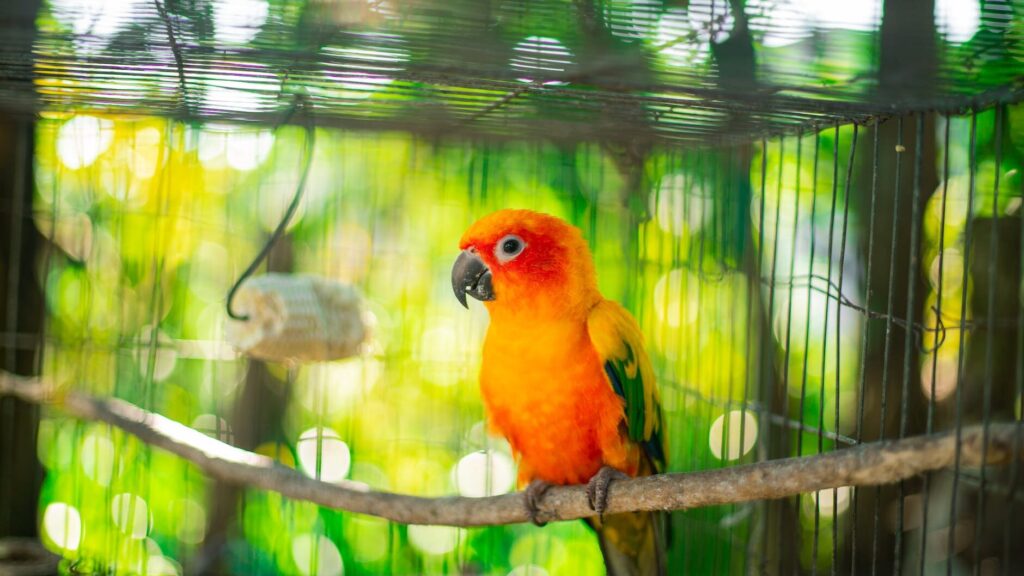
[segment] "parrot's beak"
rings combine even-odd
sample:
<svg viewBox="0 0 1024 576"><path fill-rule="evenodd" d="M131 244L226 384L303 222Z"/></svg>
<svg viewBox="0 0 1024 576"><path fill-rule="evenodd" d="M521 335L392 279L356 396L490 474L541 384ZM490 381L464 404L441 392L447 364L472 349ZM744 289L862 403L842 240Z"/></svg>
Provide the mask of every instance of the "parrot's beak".
<svg viewBox="0 0 1024 576"><path fill-rule="evenodd" d="M477 254L469 250L464 250L457 259L452 270L452 286L456 297L463 306L468 308L466 294L482 301L494 300L495 296L493 291L491 271Z"/></svg>

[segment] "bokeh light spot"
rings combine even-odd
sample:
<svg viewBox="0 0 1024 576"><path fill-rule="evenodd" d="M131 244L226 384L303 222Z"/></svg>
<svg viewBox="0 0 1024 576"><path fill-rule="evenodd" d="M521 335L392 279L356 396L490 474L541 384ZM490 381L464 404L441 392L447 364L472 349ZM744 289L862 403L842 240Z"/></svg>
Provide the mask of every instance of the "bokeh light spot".
<svg viewBox="0 0 1024 576"><path fill-rule="evenodd" d="M172 560L162 555L151 555L146 559L145 568L145 574L148 576L176 576L182 573L179 566Z"/></svg>
<svg viewBox="0 0 1024 576"><path fill-rule="evenodd" d="M309 534L302 534L295 537L292 541L292 553L295 564L301 574L305 576L340 576L344 574L344 566L340 552L335 544L328 538L322 535L316 536Z"/></svg>
<svg viewBox="0 0 1024 576"><path fill-rule="evenodd" d="M114 133L113 123L108 120L103 120L92 116L81 115L73 117L62 125L58 131L57 138L57 154L63 164L72 170L90 166L104 152L108 149L113 141Z"/></svg>
<svg viewBox="0 0 1024 576"><path fill-rule="evenodd" d="M764 47L771 48L787 46L809 37L811 33L810 13L800 0L747 0L746 9L750 22L750 29L759 34L761 43Z"/></svg>
<svg viewBox="0 0 1024 576"><path fill-rule="evenodd" d="M758 438L757 419L750 411L733 410L726 414L720 415L712 424L709 435L709 445L714 456L720 460L735 460L750 452ZM726 431L726 416L728 416L728 431ZM725 451L723 455L723 446Z"/></svg>
<svg viewBox="0 0 1024 576"><path fill-rule="evenodd" d="M319 414L334 414L347 408L351 408L362 396L374 388L383 371L384 365L380 360L370 357L357 357L335 362L319 363L308 367L296 382L296 396L304 407Z"/></svg>
<svg viewBox="0 0 1024 576"><path fill-rule="evenodd" d="M734 26L734 20L728 0L690 0L689 5L689 20L691 28L700 40L720 43L728 39Z"/></svg>
<svg viewBox="0 0 1024 576"><path fill-rule="evenodd" d="M537 563L540 558L547 558L555 563L551 568L555 568L562 559L571 559L564 566L571 569L571 573L583 573L578 571L580 558L569 555L569 547L574 540L564 540L560 538L554 538L546 533L534 532L528 532L516 539L509 550L509 562L511 566L525 566ZM565 570L554 569L555 573L565 573ZM595 550L599 556L600 551Z"/></svg>
<svg viewBox="0 0 1024 576"><path fill-rule="evenodd" d="M201 163L208 169L222 168L224 164L238 171L250 171L261 165L267 158L272 150L275 138L272 131L248 128L241 128L219 124L207 124L199 134L198 155ZM233 93L252 94L248 92L215 86L211 86L207 92L206 101L212 105L220 104L222 99L229 103L234 99Z"/></svg>
<svg viewBox="0 0 1024 576"><path fill-rule="evenodd" d="M327 428L313 428L307 430L300 435L296 450L301 468L308 476L317 477L324 482L338 482L345 479L349 473L351 462L351 456L349 447L334 430ZM318 461L319 454L319 476L317 473ZM318 443L321 447L318 453Z"/></svg>
<svg viewBox="0 0 1024 576"><path fill-rule="evenodd" d="M935 361L933 382L933 368L930 362L925 362L921 372L921 382L922 390L926 397L932 397L932 389L934 385L934 401L942 401L948 399L956 389L958 382L958 365L957 356L954 352L953 356L942 355Z"/></svg>
<svg viewBox="0 0 1024 576"><path fill-rule="evenodd" d="M161 131L153 127L147 127L138 130L135 134L131 152L131 159L128 165L134 176L140 179L150 179L155 173L160 161L162 149L160 145L162 138Z"/></svg>
<svg viewBox="0 0 1024 576"><path fill-rule="evenodd" d="M135 353L140 376L147 379L152 378L156 383L165 380L173 372L176 365L178 355L170 338L159 329L154 336L152 325L141 329Z"/></svg>
<svg viewBox="0 0 1024 576"><path fill-rule="evenodd" d="M934 11L936 26L949 42L962 43L971 39L977 31L981 20L980 6L978 0L936 0Z"/></svg>
<svg viewBox="0 0 1024 576"><path fill-rule="evenodd" d="M94 430L86 435L82 440L80 456L83 470L88 477L101 486L109 486L114 471L115 447L106 432L99 430Z"/></svg>
<svg viewBox="0 0 1024 576"><path fill-rule="evenodd" d="M677 328L684 323L689 323L696 317L699 310L699 303L695 289L699 286L699 280L694 276L682 270L672 270L661 277L656 284L654 290L654 307L658 319L673 328Z"/></svg>
<svg viewBox="0 0 1024 576"><path fill-rule="evenodd" d="M685 232L693 232L699 230L710 216L711 212L708 208L710 204L703 196L703 191L689 174L680 172L664 175L659 184L655 211L659 226L665 231L681 237Z"/></svg>
<svg viewBox="0 0 1024 576"><path fill-rule="evenodd" d="M208 413L197 415L191 424L192 428L210 437L230 443L234 441L233 433L229 424L225 419L214 414Z"/></svg>
<svg viewBox="0 0 1024 576"><path fill-rule="evenodd" d="M876 29L880 23L882 14L882 0L846 0L839 2L821 2L817 0L801 0L808 12L814 15L816 25L823 28L838 28L854 30L870 31Z"/></svg>
<svg viewBox="0 0 1024 576"><path fill-rule="evenodd" d="M128 493L122 493L112 497L111 508L115 524L126 534L133 539L144 539L149 531L151 523L148 506L145 500L139 496Z"/></svg>
<svg viewBox="0 0 1024 576"><path fill-rule="evenodd" d="M455 466L454 475L457 490L462 496L473 497L480 497L503 494L509 492L515 478L515 468L511 458L503 453L491 451L477 451L462 457Z"/></svg>
<svg viewBox="0 0 1024 576"><path fill-rule="evenodd" d="M695 38L691 27L689 15L685 9L679 8L671 8L664 13L658 23L655 33L655 41L658 53L666 59L668 64L673 66L686 67L695 66L705 61L709 53L709 47L707 42L703 42Z"/></svg>
<svg viewBox="0 0 1024 576"><path fill-rule="evenodd" d="M424 379L432 383L443 386L450 386L457 383L466 376L466 363L457 356L453 356L452 351L465 349L465 339L461 338L454 322L447 318L435 320L434 326L424 331L420 339L417 355L419 361L421 374Z"/></svg>
<svg viewBox="0 0 1024 576"><path fill-rule="evenodd" d="M242 171L252 170L264 162L269 154L275 140L273 132L262 130L246 130L231 133L228 137L228 144L226 150L226 157L228 165L237 170Z"/></svg>
<svg viewBox="0 0 1024 576"><path fill-rule="evenodd" d="M61 550L74 551L78 549L81 541L82 533L82 522L80 514L76 508L68 504L60 502L55 502L48 505L44 512L43 519L43 526L46 536Z"/></svg>
<svg viewBox="0 0 1024 576"><path fill-rule="evenodd" d="M850 504L852 488L844 486L833 489L826 489L816 492L810 494L811 498L804 501L804 514L809 516L814 514L815 507L817 507L821 516L826 517L833 517L846 511Z"/></svg>
<svg viewBox="0 0 1024 576"><path fill-rule="evenodd" d="M118 30L128 19L136 0L122 0L115 2L111 2L104 0L51 0L50 7L57 19L72 29L74 33L79 35L87 33L98 36L109 36Z"/></svg>
<svg viewBox="0 0 1024 576"><path fill-rule="evenodd" d="M409 525L408 530L409 540L413 547L426 554L435 555L447 554L453 551L464 536L464 530L455 527L443 526Z"/></svg>
<svg viewBox="0 0 1024 576"><path fill-rule="evenodd" d="M213 11L215 35L216 40L221 43L242 44L249 42L255 37L266 22L269 9L268 3L264 0L224 0L213 3Z"/></svg>
<svg viewBox="0 0 1024 576"><path fill-rule="evenodd" d="M519 42L514 48L515 55L510 62L510 66L518 72L539 72L548 75L564 73L573 62L571 52L557 39L539 36L530 36ZM542 82L546 85L561 85L566 83L556 80ZM520 82L535 82L533 77L521 77Z"/></svg>

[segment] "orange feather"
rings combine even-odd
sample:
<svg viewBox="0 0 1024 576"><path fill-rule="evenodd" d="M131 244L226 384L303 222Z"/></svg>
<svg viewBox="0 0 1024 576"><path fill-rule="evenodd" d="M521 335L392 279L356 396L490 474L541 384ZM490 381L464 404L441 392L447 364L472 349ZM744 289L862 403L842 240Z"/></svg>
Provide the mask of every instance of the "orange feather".
<svg viewBox="0 0 1024 576"><path fill-rule="evenodd" d="M620 425L624 416L622 400L609 385L601 363L591 344L584 324L577 322L555 323L535 323L523 318L509 318L492 324L485 343L481 376L481 391L493 426L508 439L520 462L519 480L522 485L535 478L556 484L586 483L605 463L632 475L636 472L635 462L627 462L629 449Z"/></svg>
<svg viewBox="0 0 1024 576"><path fill-rule="evenodd" d="M519 480L522 485L536 478L555 484L585 483L605 464L634 476L637 471L639 451L629 441L622 425L624 417L623 401L610 386L601 360L588 335L587 319L591 309L602 301L589 249L579 230L551 216L524 210L502 210L483 218L467 230L460 243L461 249L474 248L491 270L497 297L485 303L492 317L483 349L481 391L493 428L508 439L520 463ZM519 258L502 264L494 254L495 243L510 233L521 237L527 246Z"/></svg>
<svg viewBox="0 0 1024 576"><path fill-rule="evenodd" d="M623 402L608 383L603 364L591 342L587 329L587 315L601 299L589 250L579 231L552 217L524 210L501 210L476 222L463 237L460 248L474 247L492 271L497 298L485 303L492 317L484 345L480 382L483 399L493 428L507 438L519 462L520 485L537 478L554 484L586 483L603 465L609 465L635 476L637 450L631 450L621 425L624 417ZM507 234L518 234L527 245L520 258L502 265L493 253L495 243Z"/></svg>
<svg viewBox="0 0 1024 576"><path fill-rule="evenodd" d="M631 475L658 473L665 460L659 401L653 374L636 321L620 306L603 298L598 290L592 256L579 230L554 217L523 210L502 210L478 220L463 236L459 247L483 261L491 275L492 298L484 302L491 316L484 345L480 381L482 395L492 428L508 440L519 464L519 486L538 479L553 484L580 484L588 482L604 465ZM665 574L665 516L655 513L614 514L600 521L592 519L610 575ZM510 238L523 248L512 254L502 248ZM631 424L626 414L636 417Z"/></svg>

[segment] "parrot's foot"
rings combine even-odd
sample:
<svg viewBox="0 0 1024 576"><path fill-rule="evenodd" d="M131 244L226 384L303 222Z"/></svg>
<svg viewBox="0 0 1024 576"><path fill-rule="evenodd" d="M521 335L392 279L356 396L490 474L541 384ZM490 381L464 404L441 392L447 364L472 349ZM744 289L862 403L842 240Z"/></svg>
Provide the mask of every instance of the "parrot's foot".
<svg viewBox="0 0 1024 576"><path fill-rule="evenodd" d="M537 526L543 526L547 523L538 520L539 506L540 501L544 494L552 485L542 480L535 479L530 482L526 488L524 493L525 497L525 505L527 513L532 523Z"/></svg>
<svg viewBox="0 0 1024 576"><path fill-rule="evenodd" d="M591 478L586 487L586 492L590 508L596 512L603 522L603 515L607 508L608 491L612 480L629 479L628 475L614 468L607 466L602 466L602 468Z"/></svg>

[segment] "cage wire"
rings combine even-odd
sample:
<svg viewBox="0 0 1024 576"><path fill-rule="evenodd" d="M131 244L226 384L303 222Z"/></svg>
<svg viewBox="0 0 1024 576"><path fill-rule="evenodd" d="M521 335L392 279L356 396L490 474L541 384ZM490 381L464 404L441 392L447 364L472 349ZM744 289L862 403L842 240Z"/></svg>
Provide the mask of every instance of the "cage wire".
<svg viewBox="0 0 1024 576"><path fill-rule="evenodd" d="M788 0L749 0L739 12L727 0L696 0L678 3L646 0L494 2L482 8L475 2L313 0L296 6L273 2L202 2L194 0L130 0L107 7L77 0L52 0L32 39L27 26L12 29L0 45L7 78L1 97L6 109L21 112L57 108L274 124L287 113L291 100L279 96L299 88L306 89L321 125L496 139L545 137L558 140L663 141L682 145L748 141L776 131L925 109L958 109L1012 99L1021 87L1018 61L1024 54L1014 20L1019 4L1010 0L939 1L911 7L909 25L898 23L892 32L912 46L923 29L941 32L943 40L926 61L912 63L928 70L929 82L915 88L911 73L894 89L878 77L883 2L875 0L851 3L838 10L829 5ZM757 63L747 62L740 39L748 37L758 44ZM745 81L745 67L757 66L757 83ZM934 8L936 19L922 18Z"/></svg>
<svg viewBox="0 0 1024 576"><path fill-rule="evenodd" d="M532 2L518 3L350 2L128 2L106 5L55 0L42 7L33 30L0 35L0 107L11 115L2 237L4 368L100 397L117 397L327 482L349 479L372 489L427 496L500 494L514 490L515 466L507 444L489 435L475 380L486 313L477 305L467 315L451 297L448 272L461 231L478 216L512 205L559 215L581 228L593 251L602 292L636 314L655 364L667 421L671 471L697 471L793 456L808 457L881 440L1022 420L1024 409L1024 324L1021 201L1020 4L936 2L935 19L899 20L892 3L857 2L849 19L798 2ZM402 525L211 481L191 465L108 425L79 421L0 396L0 535L27 521L69 573L524 574L602 573L600 553L581 522L472 528ZM669 567L685 574L1014 574L1024 569L1021 466L966 468L958 460L952 468L882 487L842 487L783 499L673 512ZM224 343L225 296L279 223L300 184L306 138L302 125L280 126L299 92L307 98L318 128L306 191L283 237L273 244L262 272L313 275L359 288L376 328L359 357L333 362L275 363L246 358ZM913 41L919 25L940 34L922 86L893 85L879 54L896 31ZM746 61L740 40L756 55L756 77L741 75ZM23 470L26 452L35 453L42 470ZM19 500L40 483L39 501Z"/></svg>

